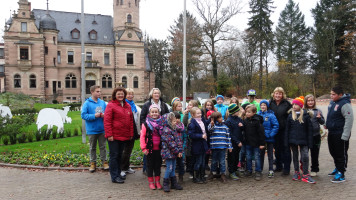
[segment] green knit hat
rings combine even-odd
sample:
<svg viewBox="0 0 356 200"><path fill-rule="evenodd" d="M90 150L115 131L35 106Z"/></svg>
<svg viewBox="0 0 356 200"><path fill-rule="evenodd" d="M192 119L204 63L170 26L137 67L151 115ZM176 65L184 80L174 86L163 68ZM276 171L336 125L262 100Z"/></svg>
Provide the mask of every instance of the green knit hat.
<svg viewBox="0 0 356 200"><path fill-rule="evenodd" d="M240 109L238 105L236 104L230 104L228 107L229 114L231 114L231 115L239 111Z"/></svg>

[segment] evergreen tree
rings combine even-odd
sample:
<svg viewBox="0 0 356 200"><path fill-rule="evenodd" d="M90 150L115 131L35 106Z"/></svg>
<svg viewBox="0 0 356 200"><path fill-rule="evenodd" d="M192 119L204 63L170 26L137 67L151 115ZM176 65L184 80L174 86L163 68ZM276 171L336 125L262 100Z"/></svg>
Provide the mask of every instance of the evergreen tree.
<svg viewBox="0 0 356 200"><path fill-rule="evenodd" d="M272 27L273 23L270 19L270 16L273 11L274 7L272 7L273 1L271 0L250 0L250 9L252 9L248 12L252 15L249 19L248 26L250 27L246 30L249 32L250 38L249 42L251 46L256 46L256 53L259 57L259 93L261 94L263 93L262 88L263 66L263 58L265 58L268 51L273 45L273 36Z"/></svg>
<svg viewBox="0 0 356 200"><path fill-rule="evenodd" d="M299 72L307 69L308 63L309 40L310 33L310 29L305 25L304 16L299 9L299 5L295 4L293 0L289 0L285 8L281 13L279 19L278 25L275 32L277 42L276 47L276 53L278 62L287 63L286 68L287 72L292 73Z"/></svg>

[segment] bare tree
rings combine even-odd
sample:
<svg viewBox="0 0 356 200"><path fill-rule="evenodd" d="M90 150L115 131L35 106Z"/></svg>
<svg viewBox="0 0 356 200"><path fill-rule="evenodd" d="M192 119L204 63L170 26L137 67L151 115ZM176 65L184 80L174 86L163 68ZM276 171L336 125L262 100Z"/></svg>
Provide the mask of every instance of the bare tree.
<svg viewBox="0 0 356 200"><path fill-rule="evenodd" d="M196 8L199 15L203 21L203 25L202 27L204 36L203 39L203 45L211 58L211 62L213 74L214 84L217 80L218 64L218 53L216 49L217 47L217 43L221 41L233 40L234 38L230 36L229 30L227 23L230 19L240 12L241 8L241 0L231 0L227 3L223 3L225 0L192 0ZM216 90L216 83L215 87Z"/></svg>

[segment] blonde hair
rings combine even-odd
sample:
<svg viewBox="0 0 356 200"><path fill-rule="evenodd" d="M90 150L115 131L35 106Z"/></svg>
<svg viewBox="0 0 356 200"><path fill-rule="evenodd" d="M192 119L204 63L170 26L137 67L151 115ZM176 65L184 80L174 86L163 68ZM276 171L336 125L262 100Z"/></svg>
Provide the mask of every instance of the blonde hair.
<svg viewBox="0 0 356 200"><path fill-rule="evenodd" d="M193 118L194 114L195 115L198 110L201 110L197 107L194 107L190 109L190 112Z"/></svg>
<svg viewBox="0 0 356 200"><path fill-rule="evenodd" d="M296 112L292 109L292 118L294 121L298 119L298 121L301 123L305 123L303 121L303 117L304 111L302 108L300 111L300 115L297 119L297 115Z"/></svg>
<svg viewBox="0 0 356 200"><path fill-rule="evenodd" d="M149 96L151 99L155 90L159 91L159 95L161 96L161 92L159 88L154 88L150 91Z"/></svg>
<svg viewBox="0 0 356 200"><path fill-rule="evenodd" d="M254 104L251 104L247 105L247 106L245 110L246 112L248 109L252 109L250 110L254 113L257 113L257 109L255 105Z"/></svg>
<svg viewBox="0 0 356 200"><path fill-rule="evenodd" d="M188 102L191 103L193 107L199 107L199 105L198 101L194 100L192 100Z"/></svg>
<svg viewBox="0 0 356 200"><path fill-rule="evenodd" d="M306 109L312 109L316 108L316 102L315 97L311 94L309 94L305 96L304 101L304 105ZM314 103L313 107L309 108L307 102L309 98L313 98L314 102Z"/></svg>
<svg viewBox="0 0 356 200"><path fill-rule="evenodd" d="M127 93L131 93L134 94L134 90L131 88L126 88Z"/></svg>
<svg viewBox="0 0 356 200"><path fill-rule="evenodd" d="M180 101L176 101L173 103L172 110L174 111L178 111L176 109L179 104L183 105L182 104Z"/></svg>
<svg viewBox="0 0 356 200"><path fill-rule="evenodd" d="M274 95L277 91L278 92L282 93L283 97L283 99L287 99L286 94L283 88L281 87L276 87L273 92L272 94L271 92L271 96L274 100Z"/></svg>
<svg viewBox="0 0 356 200"><path fill-rule="evenodd" d="M233 97L230 99L230 103L229 104L235 103L235 104L239 105L239 99L238 101L237 97ZM236 102L233 102L234 101Z"/></svg>

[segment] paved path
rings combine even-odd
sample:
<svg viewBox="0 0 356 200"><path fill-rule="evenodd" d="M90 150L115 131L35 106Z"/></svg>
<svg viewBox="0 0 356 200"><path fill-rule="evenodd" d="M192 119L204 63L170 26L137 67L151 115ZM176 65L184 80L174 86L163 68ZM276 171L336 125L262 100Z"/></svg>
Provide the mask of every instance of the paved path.
<svg viewBox="0 0 356 200"><path fill-rule="evenodd" d="M110 199L207 199L286 199L356 199L356 160L354 155L356 154L356 122L354 122L353 135L350 142L349 159L349 166L346 176L347 181L339 184L332 184L327 174L334 168L332 159L328 151L327 144L325 140L322 143L320 159L320 172L316 178L317 183L315 185L309 184L299 181L292 181L291 177L283 177L277 172L275 178L270 179L266 177L266 169L262 181L256 181L251 178L244 178L239 181L233 181L229 180L227 184L223 184L216 180L203 185L193 184L186 174L182 191L171 191L169 194L162 191L150 191L147 182L147 177L143 175L140 169L134 174L128 176L125 184L115 184L110 182L109 173L103 171L91 174L86 171L82 172L46 171L6 168L0 168L0 199ZM324 113L326 114L325 107L323 107ZM265 170L267 167L267 163L265 163Z"/></svg>

